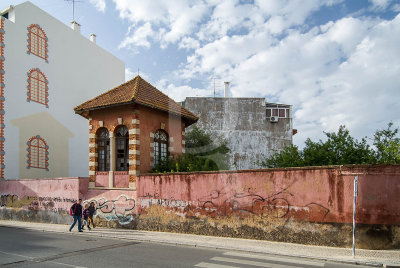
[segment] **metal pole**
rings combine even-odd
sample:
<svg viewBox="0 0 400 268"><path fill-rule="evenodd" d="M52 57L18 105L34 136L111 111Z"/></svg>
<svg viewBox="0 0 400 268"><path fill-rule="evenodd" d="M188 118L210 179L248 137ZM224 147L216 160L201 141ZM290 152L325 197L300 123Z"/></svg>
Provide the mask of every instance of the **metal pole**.
<svg viewBox="0 0 400 268"><path fill-rule="evenodd" d="M358 194L358 176L355 176L354 183L354 192L353 209L353 238L352 255L354 259L355 257L355 232L356 224L355 226L356 208L356 197Z"/></svg>

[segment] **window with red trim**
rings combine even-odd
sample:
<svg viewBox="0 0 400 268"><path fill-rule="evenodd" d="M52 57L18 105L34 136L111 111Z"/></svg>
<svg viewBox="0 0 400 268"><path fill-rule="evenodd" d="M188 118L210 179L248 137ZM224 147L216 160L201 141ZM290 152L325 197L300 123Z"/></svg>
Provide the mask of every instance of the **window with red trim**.
<svg viewBox="0 0 400 268"><path fill-rule="evenodd" d="M28 148L27 147L28 155L28 159L27 164L28 164L27 168L37 168L44 169L48 170L48 159L49 161L48 154L49 154L48 150L49 148L46 143L44 139L38 135L33 137L27 142Z"/></svg>
<svg viewBox="0 0 400 268"><path fill-rule="evenodd" d="M28 83L27 100L30 101L34 101L45 105L48 106L48 82L44 74L38 69L32 69L28 74Z"/></svg>
<svg viewBox="0 0 400 268"><path fill-rule="evenodd" d="M28 27L28 52L33 54L46 60L47 60L47 38L45 33L41 27L40 28L37 24L33 24Z"/></svg>

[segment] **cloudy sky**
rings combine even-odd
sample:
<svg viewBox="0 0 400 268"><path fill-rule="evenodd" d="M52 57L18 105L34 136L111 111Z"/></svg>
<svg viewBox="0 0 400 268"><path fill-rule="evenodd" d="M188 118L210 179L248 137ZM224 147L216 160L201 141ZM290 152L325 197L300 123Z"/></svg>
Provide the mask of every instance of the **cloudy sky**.
<svg viewBox="0 0 400 268"><path fill-rule="evenodd" d="M371 136L375 130L384 128L391 121L400 126L400 0L245 0L241 1L201 0L196 1L182 0L154 0L150 1L136 0L81 0L75 4L75 18L82 26L82 34L96 33L98 44L124 61L126 65L127 80L138 73L151 83L177 101L181 101L188 96L214 96L214 83L217 97L223 95L223 81L231 81L231 93L233 97L264 97L267 101L293 105L293 123L298 132L294 137L294 143L302 147L307 137L316 140L324 137L323 131L336 131L340 125L345 125L356 138ZM35 4L68 25L72 19L72 3L62 0L30 0ZM1 8L22 2L1 0Z"/></svg>

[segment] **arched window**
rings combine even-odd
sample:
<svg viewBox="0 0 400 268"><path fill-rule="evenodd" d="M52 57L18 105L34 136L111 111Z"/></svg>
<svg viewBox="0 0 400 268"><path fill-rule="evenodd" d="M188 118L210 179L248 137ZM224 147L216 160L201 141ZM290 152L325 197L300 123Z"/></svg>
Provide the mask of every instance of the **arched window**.
<svg viewBox="0 0 400 268"><path fill-rule="evenodd" d="M28 27L28 53L31 53L46 60L47 60L47 39L46 35L42 29L37 24L33 24Z"/></svg>
<svg viewBox="0 0 400 268"><path fill-rule="evenodd" d="M128 130L126 126L120 125L122 126L117 127L115 131L116 137L116 170L119 171L128 171L129 169L129 135Z"/></svg>
<svg viewBox="0 0 400 268"><path fill-rule="evenodd" d="M159 129L154 135L154 164L156 165L160 163L161 161L165 161L167 159L168 153L168 134L163 130Z"/></svg>
<svg viewBox="0 0 400 268"><path fill-rule="evenodd" d="M28 75L27 97L27 101L33 101L46 105L47 108L48 106L48 82L45 76L40 70L36 68L37 69L31 69Z"/></svg>
<svg viewBox="0 0 400 268"><path fill-rule="evenodd" d="M48 157L49 153L48 150L49 148L46 143L44 139L38 135L29 139L27 143L28 149L27 147L28 155L28 162L27 160L28 165L27 168L37 168L44 169L48 170L48 162L49 158Z"/></svg>
<svg viewBox="0 0 400 268"><path fill-rule="evenodd" d="M106 128L102 127L97 132L97 142L98 162L98 171L109 171L110 169L110 143L109 132Z"/></svg>

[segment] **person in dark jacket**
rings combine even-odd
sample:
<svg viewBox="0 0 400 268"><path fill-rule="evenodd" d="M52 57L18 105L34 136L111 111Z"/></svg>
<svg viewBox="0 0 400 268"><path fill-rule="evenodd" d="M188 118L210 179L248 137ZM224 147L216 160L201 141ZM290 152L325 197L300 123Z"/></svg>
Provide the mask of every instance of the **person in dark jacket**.
<svg viewBox="0 0 400 268"><path fill-rule="evenodd" d="M69 229L70 233L74 227L77 221L78 221L78 228L79 232L83 232L82 229L82 208L81 203L82 199L79 199L76 203L72 205L70 210L74 220L70 228Z"/></svg>
<svg viewBox="0 0 400 268"><path fill-rule="evenodd" d="M93 228L95 228L94 222L93 219L94 214L95 216L96 210L95 203L93 202L91 202L89 208L88 207L89 214L88 218L90 224L91 223Z"/></svg>
<svg viewBox="0 0 400 268"><path fill-rule="evenodd" d="M89 207L89 205L87 204L85 204L84 209L82 215L83 219L82 230L84 230L84 227L87 226L89 231L91 230L89 223L88 216L89 218L89 213L90 213L88 209Z"/></svg>

